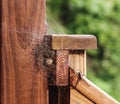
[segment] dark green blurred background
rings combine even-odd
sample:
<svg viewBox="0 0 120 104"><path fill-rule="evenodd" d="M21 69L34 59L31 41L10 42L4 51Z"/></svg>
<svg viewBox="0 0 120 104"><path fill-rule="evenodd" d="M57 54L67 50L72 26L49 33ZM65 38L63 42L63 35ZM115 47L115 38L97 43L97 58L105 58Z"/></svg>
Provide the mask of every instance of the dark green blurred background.
<svg viewBox="0 0 120 104"><path fill-rule="evenodd" d="M87 51L87 74L88 78L101 88L119 101L120 101L120 0L47 0L47 20L49 27L49 33L59 33L80 34L92 34L96 35L98 42L98 49L96 50Z"/></svg>

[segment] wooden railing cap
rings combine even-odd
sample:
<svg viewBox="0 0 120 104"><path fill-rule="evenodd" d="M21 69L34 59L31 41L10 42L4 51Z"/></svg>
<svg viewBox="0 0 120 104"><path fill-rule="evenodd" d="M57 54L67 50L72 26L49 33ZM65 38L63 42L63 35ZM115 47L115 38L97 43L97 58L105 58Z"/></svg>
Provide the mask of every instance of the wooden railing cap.
<svg viewBox="0 0 120 104"><path fill-rule="evenodd" d="M92 49L96 49L97 47L97 40L95 36L93 35L74 35L60 34L52 34L52 48L55 50L83 50Z"/></svg>

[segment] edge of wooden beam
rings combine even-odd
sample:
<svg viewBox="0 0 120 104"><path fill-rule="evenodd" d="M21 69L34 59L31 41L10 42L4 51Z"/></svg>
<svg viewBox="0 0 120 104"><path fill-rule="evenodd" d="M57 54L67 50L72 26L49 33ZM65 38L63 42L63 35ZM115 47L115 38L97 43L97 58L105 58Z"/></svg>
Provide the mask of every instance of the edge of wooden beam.
<svg viewBox="0 0 120 104"><path fill-rule="evenodd" d="M81 93L72 87L70 89L70 104L95 104L94 102L93 102ZM75 103L75 102L76 102L77 103ZM81 103L79 103L79 102L80 102Z"/></svg>
<svg viewBox="0 0 120 104"><path fill-rule="evenodd" d="M95 36L93 35L86 35L82 34L74 35L60 34L52 34L52 48L55 50L84 50L93 49L97 49L97 40Z"/></svg>
<svg viewBox="0 0 120 104"><path fill-rule="evenodd" d="M79 91L83 94L88 98L94 102L98 104L119 104L119 102L115 100L115 99L110 96L105 92L98 87L85 77L83 76L81 76L75 73L73 69L70 69L70 85L74 87L75 89Z"/></svg>

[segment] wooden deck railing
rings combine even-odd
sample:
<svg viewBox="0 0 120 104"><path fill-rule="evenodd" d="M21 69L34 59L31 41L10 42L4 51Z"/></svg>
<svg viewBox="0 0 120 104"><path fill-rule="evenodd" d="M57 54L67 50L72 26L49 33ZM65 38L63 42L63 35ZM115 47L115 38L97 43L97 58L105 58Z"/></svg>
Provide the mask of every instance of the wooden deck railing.
<svg viewBox="0 0 120 104"><path fill-rule="evenodd" d="M86 50L89 49L96 49L97 47L97 41L95 36L91 35L67 35L63 34L63 35L57 34L55 34L46 36L47 37L51 40L51 51L55 51L55 53L60 52L61 54L61 56L57 56L53 57L56 58L56 62L55 69L48 69L51 70L53 74L55 70L56 75L54 76L56 76L54 80L61 80L61 82L57 83L53 83L52 85L57 86L58 86L57 90L59 90L57 93L59 98L54 101L50 102L50 104L55 104L56 102L59 104L64 104L60 102L63 98L63 96L66 98L63 94L61 98L61 94L65 93L70 94L70 96L66 96L70 98L70 104L92 104L96 103L99 104L119 104L119 102L118 102L107 94L94 84L86 78ZM69 76L70 73L70 85L71 87L66 87L67 90L60 90L61 89L60 86L64 86L68 84L69 82L67 84L68 78L64 76ZM50 93L50 99L54 99L54 96L51 95L54 93ZM69 72L70 71L69 75L67 72ZM58 58L59 60L58 62L57 60ZM51 84L51 83L49 84L50 86ZM62 77L62 80L61 79Z"/></svg>
<svg viewBox="0 0 120 104"><path fill-rule="evenodd" d="M46 22L46 14L45 8L46 10L45 0L0 0L0 31L1 29L0 36L0 72L0 104L82 104L91 104L95 103L106 104L117 104L119 103L98 88L93 83L86 79L86 49L97 49L97 41L95 36L91 35L73 35L57 34L47 35ZM75 76L71 78L69 71L69 67L70 67L80 74L75 74ZM93 90L95 93L94 95Z"/></svg>
<svg viewBox="0 0 120 104"><path fill-rule="evenodd" d="M80 73L75 74L77 73L72 69L70 69L70 85L72 86L71 91L71 92L75 92L74 90L78 91L80 93L84 96L86 96L84 97L90 101L88 102L92 102L96 104L119 104L119 102L114 99L98 87L89 80L84 76L79 75ZM85 104L90 104L88 103L84 100L83 100ZM75 95L74 93L71 98ZM71 100L71 102L74 102L72 100ZM74 103L72 103L70 103L72 104ZM79 77L80 76L82 77Z"/></svg>

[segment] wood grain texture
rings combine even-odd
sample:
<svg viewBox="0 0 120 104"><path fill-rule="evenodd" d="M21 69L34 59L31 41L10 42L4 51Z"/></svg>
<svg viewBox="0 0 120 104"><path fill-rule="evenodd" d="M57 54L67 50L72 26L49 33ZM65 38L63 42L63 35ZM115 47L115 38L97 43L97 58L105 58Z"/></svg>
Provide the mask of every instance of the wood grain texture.
<svg viewBox="0 0 120 104"><path fill-rule="evenodd" d="M84 50L82 50L78 52L77 53L73 51L74 52L70 52L69 57L69 66L77 72L77 73L80 72L82 76L86 76L86 51Z"/></svg>
<svg viewBox="0 0 120 104"><path fill-rule="evenodd" d="M70 104L96 104L87 98L82 94L73 88L71 86L70 93Z"/></svg>
<svg viewBox="0 0 120 104"><path fill-rule="evenodd" d="M45 51L43 52L44 54L45 60L46 58L45 64L46 68L48 71L48 79L49 79L48 81L49 85L58 86L64 86L68 85L68 57L69 51L65 50L53 50L52 47L52 35L46 35L44 36L44 40L45 46L42 48L45 48Z"/></svg>
<svg viewBox="0 0 120 104"><path fill-rule="evenodd" d="M52 48L56 50L62 49L65 50L83 50L92 49L96 49L97 47L97 41L95 36L91 35L72 35L58 34L52 34Z"/></svg>
<svg viewBox="0 0 120 104"><path fill-rule="evenodd" d="M47 65L46 69L48 70L48 76L49 92L49 104L70 104L70 89L68 85L68 74L69 76L68 71L68 56L69 52L64 50L53 50L52 47L52 35L46 35L45 38L47 45L48 43L47 47L48 45L49 55L44 57L47 57L47 61L46 61L48 65Z"/></svg>
<svg viewBox="0 0 120 104"><path fill-rule="evenodd" d="M48 74L50 75L47 75L51 77L48 78L49 85L56 86L64 86L68 85L68 51L55 51L56 54L53 60L55 60L54 66L52 67L51 68L49 64L48 69Z"/></svg>
<svg viewBox="0 0 120 104"><path fill-rule="evenodd" d="M1 77L1 93L0 91L1 104L47 104L47 85L46 70L45 72L40 64L38 67L38 63L35 63L35 59L37 60L35 55L33 51L38 43L38 41L40 45L40 43L44 34L46 34L45 17L45 0L0 0L3 3L0 3L0 10L2 10L2 12L0 15L2 15L2 21L0 21L0 25L2 25L2 31L0 35L1 39L1 44L0 42L1 50L1 54L0 52L1 60L1 71L0 69Z"/></svg>
<svg viewBox="0 0 120 104"><path fill-rule="evenodd" d="M63 86L68 85L68 51L57 51L57 58L56 71L57 71L56 74L57 79L56 80L56 84L60 86L61 85L62 86L63 85L65 85Z"/></svg>
<svg viewBox="0 0 120 104"><path fill-rule="evenodd" d="M119 104L119 102L118 102L102 90L90 81L85 77L81 77L81 78L80 80L79 75L76 75L74 71L71 69L70 72L70 85L74 87L74 88L80 92L85 96L95 103L98 104Z"/></svg>

